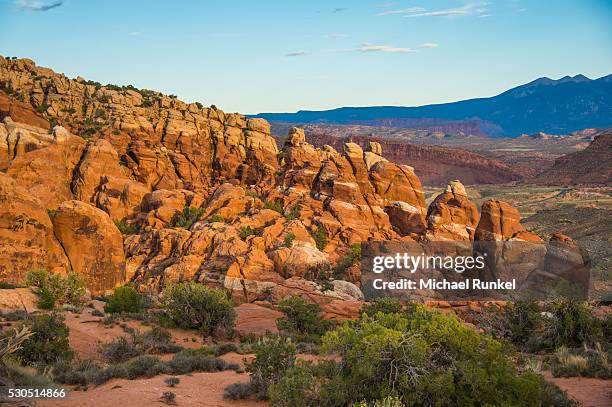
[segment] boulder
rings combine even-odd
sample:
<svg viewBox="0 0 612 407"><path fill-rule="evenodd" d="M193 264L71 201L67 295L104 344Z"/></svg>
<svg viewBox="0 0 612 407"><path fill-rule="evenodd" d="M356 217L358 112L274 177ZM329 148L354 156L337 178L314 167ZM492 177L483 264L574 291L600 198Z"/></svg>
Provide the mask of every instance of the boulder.
<svg viewBox="0 0 612 407"><path fill-rule="evenodd" d="M28 271L34 269L46 269L53 272L65 272L68 262L61 247L55 238L53 231L53 226L44 205L24 188L18 185L14 179L0 172L0 280L16 284L22 284Z"/></svg>
<svg viewBox="0 0 612 407"><path fill-rule="evenodd" d="M480 217L476 205L470 201L464 187L460 181L456 180L449 183L444 193L438 195L430 205L427 214L427 235L430 240L439 240L466 241L473 240L474 233Z"/></svg>
<svg viewBox="0 0 612 407"><path fill-rule="evenodd" d="M95 295L101 294L106 291L125 283L125 261L122 236L110 218L105 212L86 203L80 201L72 200L61 204L52 219L54 233L62 246L70 262L71 267L74 271L83 275L88 289Z"/></svg>

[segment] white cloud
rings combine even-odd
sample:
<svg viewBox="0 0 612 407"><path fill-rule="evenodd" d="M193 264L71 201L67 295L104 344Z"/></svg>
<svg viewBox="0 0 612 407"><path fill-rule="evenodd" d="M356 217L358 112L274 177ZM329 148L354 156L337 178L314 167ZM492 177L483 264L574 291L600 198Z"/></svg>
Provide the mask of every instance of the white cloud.
<svg viewBox="0 0 612 407"><path fill-rule="evenodd" d="M348 35L343 33L332 33L325 35L327 38L331 38L335 39L340 38L344 38L348 37Z"/></svg>
<svg viewBox="0 0 612 407"><path fill-rule="evenodd" d="M32 0L17 0L16 3L18 7L24 10L35 11L47 11L59 7L63 4L63 1L55 1L51 3Z"/></svg>
<svg viewBox="0 0 612 407"><path fill-rule="evenodd" d="M141 36L142 34L142 32L138 31L132 31L134 32L130 32L129 35L134 36Z"/></svg>
<svg viewBox="0 0 612 407"><path fill-rule="evenodd" d="M439 11L436 11L426 12L414 14L411 14L407 17L416 17L437 16L443 16L460 15L464 15L468 14L467 11L461 10L443 10Z"/></svg>
<svg viewBox="0 0 612 407"><path fill-rule="evenodd" d="M410 8L397 10L390 10L382 12L375 14L378 16L392 15L403 14L409 14L422 12L426 11L424 8L420 7L414 7Z"/></svg>
<svg viewBox="0 0 612 407"><path fill-rule="evenodd" d="M427 42L420 45L421 48L437 48L438 46L438 44L436 43Z"/></svg>
<svg viewBox="0 0 612 407"><path fill-rule="evenodd" d="M373 52L397 53L405 53L414 52L414 50L410 48L396 47L391 46L387 45L374 45L365 43L360 46L353 51L364 52L362 53Z"/></svg>
<svg viewBox="0 0 612 407"><path fill-rule="evenodd" d="M409 13L404 17L439 17L450 16L481 15L487 12L489 10L482 7L490 4L487 2L477 2L475 3L469 3L461 7L451 9L432 11L427 11L425 10L417 12Z"/></svg>
<svg viewBox="0 0 612 407"><path fill-rule="evenodd" d="M480 18L484 18L494 16L491 14L482 14L478 16Z"/></svg>
<svg viewBox="0 0 612 407"><path fill-rule="evenodd" d="M287 53L283 56L288 57L295 57L304 56L308 54L304 51L295 51L297 52L293 52Z"/></svg>

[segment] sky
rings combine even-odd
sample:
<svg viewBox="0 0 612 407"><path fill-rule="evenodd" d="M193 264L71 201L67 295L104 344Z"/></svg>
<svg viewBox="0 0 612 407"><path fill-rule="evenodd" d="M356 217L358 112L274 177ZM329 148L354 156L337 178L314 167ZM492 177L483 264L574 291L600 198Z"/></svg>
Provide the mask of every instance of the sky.
<svg viewBox="0 0 612 407"><path fill-rule="evenodd" d="M70 77L80 76L106 84L131 85L176 95L183 100L217 106L228 112L253 113L327 109L344 106L398 105L414 106L496 95L512 87L546 76L554 79L579 73L596 78L612 73L612 0L497 0L481 1L459 0L307 0L144 1L36 0L0 0L0 55L25 57Z"/></svg>

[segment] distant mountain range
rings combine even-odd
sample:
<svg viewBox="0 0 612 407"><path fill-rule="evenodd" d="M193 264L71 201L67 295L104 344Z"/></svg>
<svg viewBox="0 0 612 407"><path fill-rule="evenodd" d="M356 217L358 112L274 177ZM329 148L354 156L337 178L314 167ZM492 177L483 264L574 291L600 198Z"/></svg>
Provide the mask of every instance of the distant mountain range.
<svg viewBox="0 0 612 407"><path fill-rule="evenodd" d="M492 136L508 136L512 137L539 132L563 134L589 127L612 127L612 74L593 80L583 75L567 76L557 80L544 77L511 89L493 97L472 99L456 102L415 107L382 106L364 107L344 107L330 110L316 111L301 110L295 113L261 113L251 117L261 117L273 122L342 124L358 124L410 128L425 128L450 132L454 130Z"/></svg>

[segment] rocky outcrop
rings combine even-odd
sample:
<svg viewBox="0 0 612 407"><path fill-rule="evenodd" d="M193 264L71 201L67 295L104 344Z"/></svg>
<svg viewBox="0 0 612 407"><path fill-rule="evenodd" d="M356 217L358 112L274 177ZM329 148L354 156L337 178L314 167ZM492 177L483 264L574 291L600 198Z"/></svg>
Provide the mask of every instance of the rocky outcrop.
<svg viewBox="0 0 612 407"><path fill-rule="evenodd" d="M29 102L19 106L21 117L40 116L56 124L51 131L5 119L0 126L0 172L0 212L0 280L20 282L29 268L47 268L55 272L75 271L83 275L91 292L97 295L129 280L142 291L159 292L166 284L189 280L227 289L237 303L277 301L294 294L328 307L327 317L341 319L358 312L356 306L338 304L362 301L359 260L350 258L353 245L370 240L414 241L451 240L501 243L505 250L491 249L492 262L507 261L507 242L542 243L538 237L522 228L518 211L504 202L491 200L484 203L481 217L459 181L452 181L427 209L422 183L412 166L394 163L383 156L388 145L371 140L316 147L309 143L302 129L292 128L279 151L266 120L225 113L214 106L206 108L154 92L67 78L26 60L0 60L0 84L7 84ZM333 269L343 280L330 280ZM435 159L435 155L424 155L422 159Z"/></svg>
<svg viewBox="0 0 612 407"><path fill-rule="evenodd" d="M18 185L14 179L0 172L0 280L16 284L22 284L28 271L35 269L47 269L53 271L62 271L67 269L68 262L61 247L55 238L52 224L44 205L24 188Z"/></svg>
<svg viewBox="0 0 612 407"><path fill-rule="evenodd" d="M54 233L69 259L71 270L83 275L87 286L93 294L100 294L122 284L126 281L125 276L125 260L122 237L119 231L105 212L81 201L73 200L62 203L58 208L52 218Z"/></svg>
<svg viewBox="0 0 612 407"><path fill-rule="evenodd" d="M475 204L469 200L465 188L460 181L456 180L449 183L444 193L437 196L430 205L428 210L427 217L428 239L433 240L467 241L473 240L475 229L479 221L480 216L477 208Z"/></svg>
<svg viewBox="0 0 612 407"><path fill-rule="evenodd" d="M486 184L503 183L523 179L523 174L515 168L503 162L466 150L433 145L414 144L397 138L360 135L352 135L347 138L346 134L355 134L349 129L339 132L331 126L329 129L326 125L311 125L306 127L306 136L314 146L321 147L325 145L329 145L336 149L341 149L345 142L353 142L370 151L369 143L376 143L380 145L385 159L400 164L405 164L411 166L424 185L443 186L452 180L460 179L467 184ZM376 158L374 155L370 155L369 159Z"/></svg>

